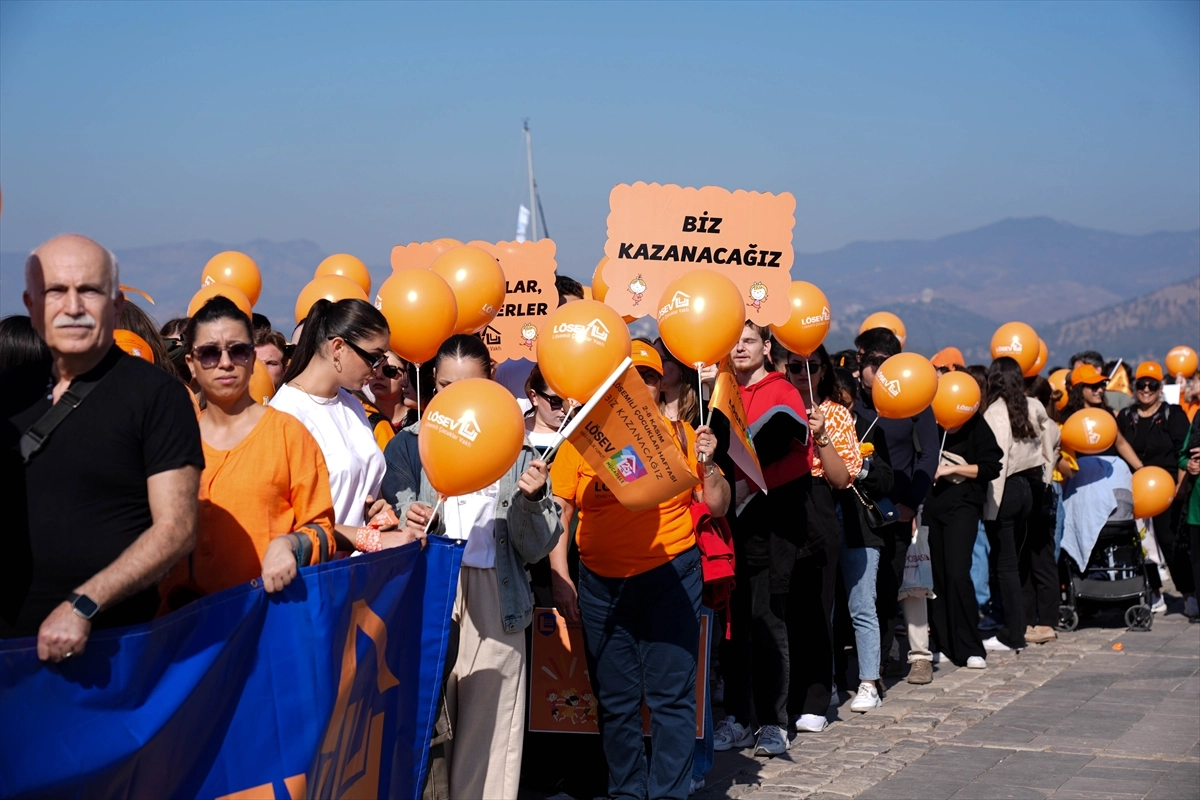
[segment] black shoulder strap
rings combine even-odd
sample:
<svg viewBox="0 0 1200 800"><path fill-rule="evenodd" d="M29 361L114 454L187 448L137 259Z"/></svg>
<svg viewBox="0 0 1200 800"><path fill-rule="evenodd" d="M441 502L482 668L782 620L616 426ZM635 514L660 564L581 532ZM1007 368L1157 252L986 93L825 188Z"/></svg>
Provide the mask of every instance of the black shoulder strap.
<svg viewBox="0 0 1200 800"><path fill-rule="evenodd" d="M24 463L29 464L34 456L41 450L52 433L74 409L78 407L103 379L103 375L95 381L81 382L76 379L55 404L32 425L22 436L20 443L20 451Z"/></svg>

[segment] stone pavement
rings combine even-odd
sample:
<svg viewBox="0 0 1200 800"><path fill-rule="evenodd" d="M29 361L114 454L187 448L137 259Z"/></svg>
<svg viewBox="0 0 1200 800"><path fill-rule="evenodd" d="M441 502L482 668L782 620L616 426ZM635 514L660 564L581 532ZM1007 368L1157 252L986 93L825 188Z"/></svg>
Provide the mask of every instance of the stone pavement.
<svg viewBox="0 0 1200 800"><path fill-rule="evenodd" d="M1152 632L1127 632L1118 612L1085 621L1086 626L1049 644L1032 646L1020 653L989 653L987 670L958 669L947 663L937 665L932 685L892 684L881 708L863 715L850 712L847 694L833 724L820 734L798 734L788 753L770 760L750 757L750 751L719 753L705 787L694 799L743 798L747 800L956 798L1138 798L1196 800L1200 797L1200 624L1189 624L1181 612L1183 603L1174 597L1169 614L1156 616Z"/></svg>

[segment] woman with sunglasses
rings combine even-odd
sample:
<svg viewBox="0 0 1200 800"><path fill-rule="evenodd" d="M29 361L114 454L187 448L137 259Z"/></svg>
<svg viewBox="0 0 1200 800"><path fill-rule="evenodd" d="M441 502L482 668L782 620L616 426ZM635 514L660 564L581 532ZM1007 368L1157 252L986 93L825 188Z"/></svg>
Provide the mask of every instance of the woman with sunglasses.
<svg viewBox="0 0 1200 800"><path fill-rule="evenodd" d="M382 491L412 536L439 535L466 541L452 618L459 628L456 651L446 656L450 671L432 745L438 747L448 740L454 742L448 765L448 796L458 798L515 798L518 792L523 746L525 702L525 629L532 622L533 606L525 565L544 559L561 536L562 526L549 489L548 468L527 439L511 469L494 484L472 494L447 499L436 519L432 514L438 498L421 464L418 445L420 423L402 429L385 449L387 468ZM457 381L475 378L494 379L490 351L478 337L458 334L444 341L433 361L434 384L439 392Z"/></svg>
<svg viewBox="0 0 1200 800"><path fill-rule="evenodd" d="M386 466L360 401L352 395L372 379L386 360L389 328L383 315L367 302L350 298L334 303L323 299L314 304L304 322L300 341L285 373L284 382L269 404L298 418L320 445L328 470L335 511L337 550L354 550L358 530L382 502L376 500Z"/></svg>
<svg viewBox="0 0 1200 800"><path fill-rule="evenodd" d="M674 357L659 337L652 345L662 361L663 371L660 383L660 410L669 420L686 422L694 428L699 427L702 406L697 383L697 370L683 364ZM716 366L705 369L713 374L704 376L710 379L715 376Z"/></svg>
<svg viewBox="0 0 1200 800"><path fill-rule="evenodd" d="M540 455L553 445L566 415L566 410L563 399L555 394L546 382L539 367L535 365L527 378L525 385L525 394L533 407L525 416L526 432L531 443Z"/></svg>
<svg viewBox="0 0 1200 800"><path fill-rule="evenodd" d="M415 396L408 393L408 364L391 350L386 353L386 360L368 383L373 402L366 399L365 395L360 397L377 443L381 451L401 428L415 420Z"/></svg>
<svg viewBox="0 0 1200 800"><path fill-rule="evenodd" d="M185 340L193 343L185 359L207 399L207 407L199 419L205 465L200 480L197 540L194 552L174 566L159 587L167 609L175 610L191 599L229 588L261 576L266 592L280 591L294 579L299 567L326 560L332 552L333 506L324 459L315 439L296 418L255 402L248 387L256 358L250 321L228 298L216 297L207 302L188 323Z"/></svg>
<svg viewBox="0 0 1200 800"><path fill-rule="evenodd" d="M1166 403L1162 395L1163 375L1162 366L1149 360L1138 365L1134 385L1134 404L1118 413L1117 418L1120 433L1128 442L1137 460L1129 462L1131 469L1136 470L1144 466L1157 466L1167 470L1179 484L1184 472L1178 469L1178 457L1188 436L1189 422L1181 407ZM1154 536L1177 588L1185 598L1185 605L1195 614L1195 589L1190 562L1184 549L1176 546L1177 531L1172 524L1172 509L1152 519ZM1166 608L1161 596L1161 578L1156 568L1148 571L1154 593L1152 607Z"/></svg>

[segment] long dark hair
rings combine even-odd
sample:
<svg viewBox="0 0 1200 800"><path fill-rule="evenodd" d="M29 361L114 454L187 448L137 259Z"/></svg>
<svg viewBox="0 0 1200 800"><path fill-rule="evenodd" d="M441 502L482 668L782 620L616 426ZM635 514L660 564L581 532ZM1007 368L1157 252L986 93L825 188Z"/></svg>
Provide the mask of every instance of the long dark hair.
<svg viewBox="0 0 1200 800"><path fill-rule="evenodd" d="M660 337L652 343L643 337L641 340L653 346L656 352L660 352L664 365L669 362L675 364L680 373L680 395L678 405L678 413L680 420L698 426L701 409L701 401L697 390L698 378L696 370L680 361L672 354ZM665 408L666 404L660 394L659 403L660 410ZM661 350L657 345L662 344Z"/></svg>
<svg viewBox="0 0 1200 800"><path fill-rule="evenodd" d="M457 360L473 360L477 362L486 374L491 375L492 367L491 355L486 345L476 336L464 334L455 334L445 340L439 348L432 362L435 370L439 367L442 360L446 358Z"/></svg>
<svg viewBox="0 0 1200 800"><path fill-rule="evenodd" d="M290 382L303 372L320 349L327 341L338 337L355 345L369 337L389 332L388 324L382 313L369 303L358 299L345 299L334 303L322 298L313 305L304 321L301 338L284 374L284 382Z"/></svg>
<svg viewBox="0 0 1200 800"><path fill-rule="evenodd" d="M252 346L254 342L251 321L249 317L230 300L223 296L217 295L209 300L187 321L187 325L183 333L188 346L189 352L196 340L196 332L199 325L211 323L223 319L228 319L241 323L245 328L248 341Z"/></svg>
<svg viewBox="0 0 1200 800"><path fill-rule="evenodd" d="M155 365L175 376L180 375L171 359L171 353L154 320L142 309L127 298L124 303L115 328L131 331L146 341L153 353Z"/></svg>
<svg viewBox="0 0 1200 800"><path fill-rule="evenodd" d="M859 385L858 380L852 371L845 368L837 367L832 370L834 378L830 393L826 397L852 411L856 402Z"/></svg>
<svg viewBox="0 0 1200 800"><path fill-rule="evenodd" d="M11 315L0 320L0 373L26 365L40 363L49 364L52 360L52 355L47 345L33 327L29 316L21 315Z"/></svg>
<svg viewBox="0 0 1200 800"><path fill-rule="evenodd" d="M1024 378L1019 364L1012 358L1005 356L994 360L988 369L987 378L987 396L990 404L999 401L1003 401L1007 409L1013 439L1035 439L1038 435L1029 417L1028 406L1024 388Z"/></svg>
<svg viewBox="0 0 1200 800"><path fill-rule="evenodd" d="M1083 391L1087 384L1075 384L1070 386L1068 393L1068 400L1066 405L1060 413L1060 418L1064 420L1068 418L1074 413L1087 407L1082 395ZM1101 403L1100 407L1112 414L1113 410L1109 404L1105 393L1101 392Z"/></svg>

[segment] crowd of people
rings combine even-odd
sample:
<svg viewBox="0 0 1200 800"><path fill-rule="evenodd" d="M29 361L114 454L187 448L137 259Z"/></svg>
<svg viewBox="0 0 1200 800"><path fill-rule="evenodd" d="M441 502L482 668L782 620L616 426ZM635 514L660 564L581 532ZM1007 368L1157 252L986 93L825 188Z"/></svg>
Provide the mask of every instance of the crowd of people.
<svg viewBox="0 0 1200 800"><path fill-rule="evenodd" d="M26 261L27 316L0 321L5 480L18 493L0 567L0 637L35 636L40 659L57 663L85 652L91 630L145 622L215 592L256 579L270 594L284 590L305 566L444 536L465 541L438 718L432 732L426 798L516 798L527 744L528 636L535 605L552 605L583 637L601 735L574 749L572 759L597 763L612 798L682 798L702 786L714 751L742 748L761 758L784 754L798 735L821 734L846 690L852 712L868 713L885 703L885 674L930 684L938 660L985 670L989 653L1043 645L1058 637L1062 571L1087 567L1067 562L1063 530L1132 518L1130 473L1144 466L1163 466L1177 481L1176 503L1144 526L1154 612L1162 611L1162 570L1167 570L1193 619L1200 576L1200 430L1200 374L1187 377L1178 405L1165 402L1162 366L1111 364L1091 350L1071 356L1067 384L1059 390L1006 357L970 367L953 347L933 359L939 371L964 371L979 383L981 410L961 426L941 430L930 408L909 419L885 419L873 404L876 371L903 346L888 328L865 329L847 352L789 353L750 320L730 356L765 485L759 486L729 456L729 423L702 413L716 372L695 373L658 341L633 340L633 362L700 484L646 511L629 511L569 441L546 461L567 410L533 363L508 362L499 369L478 337L455 334L421 370L390 352L388 322L369 302L319 300L289 338L221 296L160 328L121 292L116 257L91 239L71 234L46 241ZM439 390L464 379L498 379L526 409L526 443L510 469L494 485L439 506L419 457L420 411ZM736 559L736 585L715 622L704 738L694 735L704 580L696 533L696 504L729 523ZM1087 457L1062 448L1060 425L1082 407L1114 413L1120 432L1109 452ZM927 536L931 581L914 584L905 571L917 533ZM1088 505L1097 487L1082 484L1092 458L1109 464L1102 512ZM114 344L114 329L133 330L152 347L153 361L128 355ZM251 394L255 363L263 364L275 389L268 405ZM559 277L559 304L583 298L579 283ZM642 701L651 712L649 756L642 736ZM565 772L551 760L540 761L551 776Z"/></svg>

